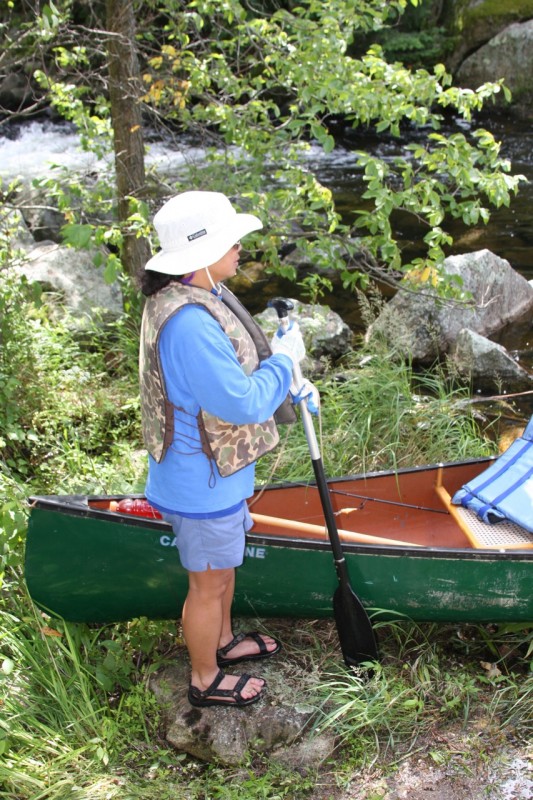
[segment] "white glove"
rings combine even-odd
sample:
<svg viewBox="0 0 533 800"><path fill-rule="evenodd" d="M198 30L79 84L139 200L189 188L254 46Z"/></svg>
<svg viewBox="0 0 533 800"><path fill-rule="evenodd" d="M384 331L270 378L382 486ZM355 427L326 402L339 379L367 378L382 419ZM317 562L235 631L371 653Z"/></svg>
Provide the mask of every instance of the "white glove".
<svg viewBox="0 0 533 800"><path fill-rule="evenodd" d="M281 353L290 357L295 366L305 357L306 351L302 336L297 322L292 321L289 328L285 331L280 327L271 340L271 348L273 354Z"/></svg>
<svg viewBox="0 0 533 800"><path fill-rule="evenodd" d="M306 379L304 378L299 388L297 386L294 381L291 385L290 390L291 399L295 405L305 400L309 411L313 414L318 415L320 404L320 395L315 385Z"/></svg>

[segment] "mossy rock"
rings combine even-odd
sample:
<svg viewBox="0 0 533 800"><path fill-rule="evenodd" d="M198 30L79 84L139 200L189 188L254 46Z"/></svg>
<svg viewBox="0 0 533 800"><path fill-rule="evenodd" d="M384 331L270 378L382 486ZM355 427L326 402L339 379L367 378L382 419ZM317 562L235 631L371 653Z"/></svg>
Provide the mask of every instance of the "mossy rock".
<svg viewBox="0 0 533 800"><path fill-rule="evenodd" d="M508 0L504 3L498 0L454 0L447 7L443 22L452 35L457 36L457 46L454 52L448 60L448 68L455 71L464 58L496 35L505 28L513 23L520 22L533 18L533 0Z"/></svg>

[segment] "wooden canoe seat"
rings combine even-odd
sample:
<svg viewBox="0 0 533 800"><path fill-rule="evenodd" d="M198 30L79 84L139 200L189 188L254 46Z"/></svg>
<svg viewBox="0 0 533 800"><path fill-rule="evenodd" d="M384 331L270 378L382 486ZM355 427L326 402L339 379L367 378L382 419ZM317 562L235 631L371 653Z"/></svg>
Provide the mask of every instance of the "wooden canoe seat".
<svg viewBox="0 0 533 800"><path fill-rule="evenodd" d="M311 524L302 521L258 514L251 511L251 517L255 524L264 525L275 529L278 535L291 537L295 534L308 539L323 541L329 539L326 526ZM380 536L339 529L338 534L342 542L352 543L388 545L404 547L421 547L417 543L401 540L392 539Z"/></svg>
<svg viewBox="0 0 533 800"><path fill-rule="evenodd" d="M501 521L494 524L486 523L480 520L474 511L452 503L450 495L442 484L442 469L439 468L435 490L444 506L453 517L474 548L479 549L533 549L533 534L512 521Z"/></svg>

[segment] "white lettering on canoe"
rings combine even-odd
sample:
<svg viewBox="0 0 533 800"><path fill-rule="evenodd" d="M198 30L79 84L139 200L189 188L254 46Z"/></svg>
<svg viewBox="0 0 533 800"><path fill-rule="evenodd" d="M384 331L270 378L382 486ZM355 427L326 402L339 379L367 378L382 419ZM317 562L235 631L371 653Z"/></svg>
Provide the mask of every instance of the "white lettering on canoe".
<svg viewBox="0 0 533 800"><path fill-rule="evenodd" d="M245 547L245 556L252 558L262 559L266 558L266 550L264 547L250 546ZM176 538L169 535L162 535L160 538L160 545L164 547L176 546Z"/></svg>
<svg viewBox="0 0 533 800"><path fill-rule="evenodd" d="M245 551L245 556L252 558L264 559L266 556L266 552L265 548L261 547L251 546L246 546Z"/></svg>

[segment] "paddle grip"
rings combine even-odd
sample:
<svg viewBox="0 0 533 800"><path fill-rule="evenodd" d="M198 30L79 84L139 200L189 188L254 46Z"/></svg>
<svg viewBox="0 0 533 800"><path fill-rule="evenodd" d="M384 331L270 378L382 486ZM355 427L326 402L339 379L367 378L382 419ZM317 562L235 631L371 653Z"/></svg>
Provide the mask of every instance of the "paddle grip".
<svg viewBox="0 0 533 800"><path fill-rule="evenodd" d="M289 311L294 310L294 303L288 299L277 297L268 301L267 306L275 309L276 310L281 327L285 330L290 326Z"/></svg>

